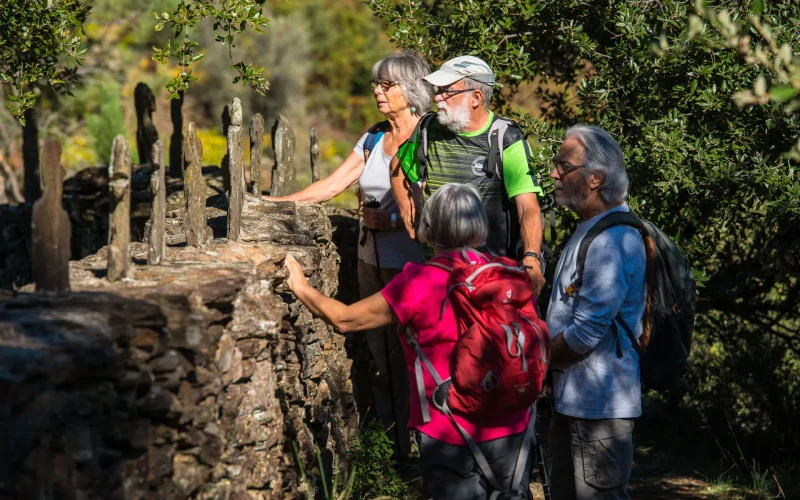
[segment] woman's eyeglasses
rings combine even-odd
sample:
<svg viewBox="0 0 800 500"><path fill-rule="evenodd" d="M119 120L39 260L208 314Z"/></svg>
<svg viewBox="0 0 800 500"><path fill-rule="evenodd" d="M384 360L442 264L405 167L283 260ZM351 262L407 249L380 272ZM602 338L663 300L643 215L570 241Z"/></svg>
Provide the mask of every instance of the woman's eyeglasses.
<svg viewBox="0 0 800 500"><path fill-rule="evenodd" d="M369 84L371 89L373 90L380 86L383 92L387 91L394 86L399 84L400 82L396 81L386 80L382 80L378 81L374 80L370 80Z"/></svg>

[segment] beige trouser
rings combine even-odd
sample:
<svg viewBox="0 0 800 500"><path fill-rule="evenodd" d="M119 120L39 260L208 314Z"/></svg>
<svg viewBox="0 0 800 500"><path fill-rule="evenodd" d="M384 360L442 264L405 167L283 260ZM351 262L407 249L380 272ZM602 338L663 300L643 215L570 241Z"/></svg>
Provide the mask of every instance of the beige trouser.
<svg viewBox="0 0 800 500"><path fill-rule="evenodd" d="M384 327L362 332L378 369L372 385L373 400L375 413L387 431L387 435L396 443L400 458L408 457L410 449L410 442L408 426L410 401L408 372L401 344L399 340L396 322ZM376 272L376 267L368 264L359 259L358 264L358 278L360 295L362 299L377 293L381 288ZM403 270L400 269L381 269L381 278L384 285ZM394 409L392 403L392 396L394 400ZM392 383L390 388L390 378Z"/></svg>

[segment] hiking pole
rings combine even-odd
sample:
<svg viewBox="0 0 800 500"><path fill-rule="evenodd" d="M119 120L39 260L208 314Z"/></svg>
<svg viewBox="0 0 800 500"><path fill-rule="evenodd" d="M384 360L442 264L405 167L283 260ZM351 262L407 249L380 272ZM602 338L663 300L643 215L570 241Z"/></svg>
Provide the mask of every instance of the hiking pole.
<svg viewBox="0 0 800 500"><path fill-rule="evenodd" d="M387 328L385 326L382 330L383 334L384 353L387 369L387 379L389 387L389 393L395 438L395 444L402 453L399 441L399 425L397 417L392 371ZM385 284L382 278L379 257L377 238L378 229L367 229L372 235L373 248L375 259L376 276L380 289L384 288ZM380 208L380 202L374 198L363 204L364 208L371 208L375 209Z"/></svg>
<svg viewBox="0 0 800 500"><path fill-rule="evenodd" d="M539 470L542 482L543 494L545 500L551 500L550 487L550 480L545 459L544 448L542 444L542 440L538 439L539 431L539 425L541 422L542 412L537 412L537 418L535 425L537 440L534 452L534 460L538 461ZM552 407L551 406L549 414L551 417ZM541 400L536 403L538 405Z"/></svg>

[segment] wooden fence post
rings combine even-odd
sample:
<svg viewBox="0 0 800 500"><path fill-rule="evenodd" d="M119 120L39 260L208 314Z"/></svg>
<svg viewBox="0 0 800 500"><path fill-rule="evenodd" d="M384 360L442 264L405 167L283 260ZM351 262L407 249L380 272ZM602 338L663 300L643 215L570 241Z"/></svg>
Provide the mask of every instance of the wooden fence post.
<svg viewBox="0 0 800 500"><path fill-rule="evenodd" d="M128 276L130 261L130 218L131 184L131 160L129 144L122 135L118 135L113 139L112 152L109 167L109 205L110 209L109 228L108 279L113 282Z"/></svg>
<svg viewBox="0 0 800 500"><path fill-rule="evenodd" d="M231 108L231 123L228 130L228 147L230 178L231 187L228 197L227 238L231 241L238 241L241 222L241 217L245 188L243 151L242 146L242 106L239 98L234 98Z"/></svg>
<svg viewBox="0 0 800 500"><path fill-rule="evenodd" d="M23 146L24 184L24 193L25 201L31 203L35 202L41 195L39 164L39 146L37 122L34 108L24 111L25 124L23 127Z"/></svg>
<svg viewBox="0 0 800 500"><path fill-rule="evenodd" d="M276 197L288 195L295 192L295 167L294 163L296 142L295 135L288 121L283 115L279 115L272 130L272 134L275 162L272 173L272 183L270 191L270 196Z"/></svg>
<svg viewBox="0 0 800 500"><path fill-rule="evenodd" d="M152 157L153 173L151 179L151 186L153 194L153 202L150 221L150 234L149 238L147 263L150 265L159 265L163 263L165 256L165 225L166 203L165 155L164 144L162 140L157 140L153 146L152 151Z"/></svg>
<svg viewBox="0 0 800 500"><path fill-rule="evenodd" d="M183 92L179 92L179 98L170 101L170 109L173 128L170 143L170 161L169 176L173 178L182 178L184 169L184 138L182 132L183 121L182 116Z"/></svg>
<svg viewBox="0 0 800 500"><path fill-rule="evenodd" d="M61 146L57 140L50 139L45 143L41 166L44 176L44 195L34 203L32 211L32 243L33 273L37 291L50 291L57 292L69 290L69 268L71 232L70 218L62 207L62 194L64 171L60 164Z"/></svg>
<svg viewBox="0 0 800 500"><path fill-rule="evenodd" d="M259 113L255 113L251 119L249 127L250 145L250 169L251 193L256 196L261 196L260 179L263 140L264 124L263 116Z"/></svg>
<svg viewBox="0 0 800 500"><path fill-rule="evenodd" d="M202 173L202 143L197 137L196 128L194 122L190 122L185 146L185 150L188 161L188 166L184 173L184 192L186 207L184 223L184 229L188 246L197 247L205 246L208 238L208 229L206 215L206 183Z"/></svg>
<svg viewBox="0 0 800 500"><path fill-rule="evenodd" d="M312 126L310 137L310 159L311 171L312 183L317 182L319 179L318 165L320 152L318 141L317 132L317 128Z"/></svg>
<svg viewBox="0 0 800 500"><path fill-rule="evenodd" d="M139 160L139 164L148 164L153 163L153 145L158 139L158 133L152 121L152 115L156 109L155 98L149 86L142 82L138 82L134 92L135 107L137 118L137 133L136 137Z"/></svg>
<svg viewBox="0 0 800 500"><path fill-rule="evenodd" d="M229 193L231 184L230 159L230 153L228 149L222 159L221 164L223 179L223 190L225 193ZM225 104L221 117L222 123L222 132L224 137L228 138L229 129L231 124L231 105Z"/></svg>

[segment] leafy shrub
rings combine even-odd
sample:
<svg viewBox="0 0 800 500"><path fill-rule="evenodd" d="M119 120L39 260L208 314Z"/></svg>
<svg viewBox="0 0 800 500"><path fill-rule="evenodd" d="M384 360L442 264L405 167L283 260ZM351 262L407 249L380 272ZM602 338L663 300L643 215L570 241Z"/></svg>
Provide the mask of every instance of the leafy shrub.
<svg viewBox="0 0 800 500"><path fill-rule="evenodd" d="M120 86L113 81L102 81L99 86L96 98L98 103L97 110L87 116L86 121L91 146L97 156L103 164L107 164L110 160L113 140L116 135L124 133L124 121L120 93ZM132 154L137 156L136 147L132 147ZM135 164L137 159L133 158Z"/></svg>
<svg viewBox="0 0 800 500"><path fill-rule="evenodd" d="M392 459L393 447L393 442L387 435L379 421L375 419L371 419L361 428L356 445L349 455L349 460L351 467L356 469L356 475L352 498L359 499L368 499L385 496L395 499L405 497L407 489L394 468L395 463Z"/></svg>

